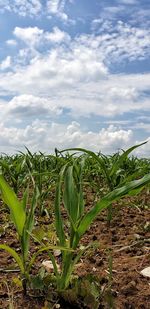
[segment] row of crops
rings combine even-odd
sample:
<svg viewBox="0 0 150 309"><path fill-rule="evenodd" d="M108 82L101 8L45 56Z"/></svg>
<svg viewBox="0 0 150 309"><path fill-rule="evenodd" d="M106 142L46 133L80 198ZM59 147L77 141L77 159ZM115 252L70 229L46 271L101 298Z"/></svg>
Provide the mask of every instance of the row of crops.
<svg viewBox="0 0 150 309"><path fill-rule="evenodd" d="M51 284L59 294L66 290L71 285L75 267L85 252L93 245L90 243L86 246L82 246L82 238L96 218L105 208L107 211L107 222L109 227L113 218L113 202L119 200L125 196L138 195L144 187L149 191L150 177L150 159L140 159L132 155L132 151L138 147L142 147L143 143L132 147L125 151L121 151L109 156L79 148L74 148L61 151L55 149L55 155L46 155L42 153L38 153L32 154L27 148L25 153L19 153L13 156L1 155L0 160L0 191L1 207L5 212L5 207L10 213L10 219L15 228L20 250L16 250L5 243L0 243L0 249L6 251L13 257L19 268L20 272L20 278L24 294L26 294L28 289L32 286L35 279L32 273L33 268L39 255L44 252L51 261L53 269L53 273L49 281L45 281L47 286ZM55 244L50 241L45 242L38 233L34 233L35 229L36 218L46 216L48 219L52 210L56 237ZM94 193L93 206L89 209L86 208L86 191L90 188ZM48 201L54 195L54 200L51 211L49 208ZM61 252L61 260L58 265L58 259L55 253L57 250ZM31 242L35 244L34 254L30 252Z"/></svg>

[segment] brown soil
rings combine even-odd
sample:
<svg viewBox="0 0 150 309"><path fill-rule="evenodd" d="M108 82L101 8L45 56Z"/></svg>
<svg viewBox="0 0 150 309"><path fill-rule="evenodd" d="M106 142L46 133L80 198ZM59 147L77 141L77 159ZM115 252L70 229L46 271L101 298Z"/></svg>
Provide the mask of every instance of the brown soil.
<svg viewBox="0 0 150 309"><path fill-rule="evenodd" d="M85 235L82 240L82 244L86 245L93 241L99 242L99 246L95 249L90 249L81 259L76 268L76 272L79 277L83 277L90 273L98 277L101 288L101 295L99 308L111 308L107 297L108 287L111 282L111 293L113 302L113 308L120 309L150 309L150 279L143 276L139 272L150 265L150 214L149 210L150 198L146 193L142 193L138 198L127 198L113 205L113 219L109 228L106 220L107 216L106 211L99 215L92 225L90 229ZM21 308L32 309L39 309L57 308L70 309L74 305L64 304L56 297L56 301L53 305L46 300L46 296L42 296L38 293L33 293L33 291L29 291L27 297L22 294L22 288L18 286L17 281L18 273L16 264L13 272L8 272L6 268L14 266L14 260L4 251L0 251L0 308L12 308L17 309ZM0 215L0 242L4 244L8 244L13 248L19 250L15 231L11 223L7 224L9 222L9 214L4 209ZM37 259L36 266L33 272L36 272L41 265L41 261L45 259L49 259L46 253ZM38 224L47 225L53 221L45 217L37 219ZM87 209L91 207L93 202L93 197L92 193L87 193ZM109 278L109 267L110 253L112 256L112 283ZM31 244L31 252L35 251L35 244ZM15 307L11 307L12 302ZM75 304L73 308L78 308Z"/></svg>

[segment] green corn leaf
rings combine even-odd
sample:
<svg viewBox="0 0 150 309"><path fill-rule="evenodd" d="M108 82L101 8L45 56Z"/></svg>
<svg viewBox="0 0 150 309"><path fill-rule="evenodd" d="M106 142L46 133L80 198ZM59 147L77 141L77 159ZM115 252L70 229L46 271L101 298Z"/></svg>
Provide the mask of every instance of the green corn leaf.
<svg viewBox="0 0 150 309"><path fill-rule="evenodd" d="M23 195L22 201L21 204L22 202L22 207L24 210L25 212L26 210L26 208L29 196L29 186L28 186L25 191Z"/></svg>
<svg viewBox="0 0 150 309"><path fill-rule="evenodd" d="M102 169L109 185L110 188L111 186L111 181L108 170L104 161L103 158L100 157L92 151L82 148L67 148L69 149L65 149L59 152L61 153L67 151L73 151L73 150L86 153L98 162Z"/></svg>
<svg viewBox="0 0 150 309"><path fill-rule="evenodd" d="M109 169L108 168L106 162L109 161L107 157L108 156L103 155L99 156L93 152L92 151L81 148L71 148L60 151L60 153L66 151L71 151L75 150L86 153L98 162L102 169L105 176L110 190L113 190L114 188L113 179L113 175L115 178L117 170L119 169L121 165L126 159L131 152L137 148L147 143L147 141L131 147L125 151L124 151L122 155L117 158L116 158L115 162L112 166L111 170Z"/></svg>
<svg viewBox="0 0 150 309"><path fill-rule="evenodd" d="M137 148L147 143L147 141L142 143L131 147L125 151L123 153L119 158L113 165L110 173L110 176L114 175L118 169L131 152Z"/></svg>
<svg viewBox="0 0 150 309"><path fill-rule="evenodd" d="M63 178L64 173L67 166L67 163L62 169L60 173L56 188L55 203L55 220L57 236L58 236L59 240L61 246L65 246L66 241L65 240L64 226L63 221L61 215L61 208L60 210L61 204L61 190Z"/></svg>
<svg viewBox="0 0 150 309"><path fill-rule="evenodd" d="M29 213L28 211L28 215L26 217L26 221L24 225L24 227L23 234L21 239L21 243L23 250L22 249L24 256L24 260L26 261L28 255L29 249L30 236L29 233L31 233L34 225L34 216L35 208L36 208L39 196L39 191L37 187L36 187L33 195L31 207Z"/></svg>
<svg viewBox="0 0 150 309"><path fill-rule="evenodd" d="M14 250L8 246L4 244L0 244L0 250L4 250L6 251L14 258L18 265L20 269L22 274L24 274L25 271L24 268L22 261L20 257L16 252L15 250Z"/></svg>
<svg viewBox="0 0 150 309"><path fill-rule="evenodd" d="M67 211L73 222L75 224L78 218L78 196L77 191L74 180L73 173L73 166L69 166L65 174L64 181L64 205L67 210Z"/></svg>
<svg viewBox="0 0 150 309"><path fill-rule="evenodd" d="M82 182L83 170L85 163L85 157L83 157L80 161L79 167L76 163L75 165L76 166L74 166L77 171L76 187L78 188L78 214L77 218L80 219L83 214L84 210L84 200L83 193Z"/></svg>
<svg viewBox="0 0 150 309"><path fill-rule="evenodd" d="M139 194L143 189L143 187L141 187L130 191L128 194L128 196L134 196ZM132 204L131 205L132 207Z"/></svg>
<svg viewBox="0 0 150 309"><path fill-rule="evenodd" d="M103 198L102 198L100 202L97 202L95 206L87 213L81 221L77 232L77 238L75 241L75 243L79 241L81 237L86 231L89 227L92 222L101 211L109 206L113 201L117 200L131 192L132 192L133 195L134 189L136 194L137 190L137 189L143 187L150 182L150 174L147 174L142 178L138 180L132 181L120 188L118 188L109 193Z"/></svg>
<svg viewBox="0 0 150 309"><path fill-rule="evenodd" d="M29 154L30 157L34 159L34 156L33 155L27 147L25 146L26 149L28 154Z"/></svg>
<svg viewBox="0 0 150 309"><path fill-rule="evenodd" d="M10 210L12 219L16 227L17 231L20 236L22 235L25 222L26 218L26 215L21 203L17 198L17 197L14 192L11 188L7 183L2 175L0 175L0 189L3 201L4 201L9 208Z"/></svg>
<svg viewBox="0 0 150 309"><path fill-rule="evenodd" d="M2 161L1 159L0 164L4 169L5 171L6 169L9 173L10 168L9 170L9 164L5 161L4 160Z"/></svg>

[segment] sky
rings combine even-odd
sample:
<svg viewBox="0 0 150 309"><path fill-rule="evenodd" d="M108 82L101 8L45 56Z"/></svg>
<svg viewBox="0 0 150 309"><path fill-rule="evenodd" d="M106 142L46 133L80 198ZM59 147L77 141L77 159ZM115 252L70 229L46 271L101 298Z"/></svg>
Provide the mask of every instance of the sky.
<svg viewBox="0 0 150 309"><path fill-rule="evenodd" d="M34 152L54 153L54 148L63 149L69 147L82 147L107 154L113 153L121 149L125 149L135 144L148 140L147 144L138 149L135 155L149 157L150 151L150 17L150 0L0 0L0 153L7 153L11 154L25 150L25 146Z"/></svg>

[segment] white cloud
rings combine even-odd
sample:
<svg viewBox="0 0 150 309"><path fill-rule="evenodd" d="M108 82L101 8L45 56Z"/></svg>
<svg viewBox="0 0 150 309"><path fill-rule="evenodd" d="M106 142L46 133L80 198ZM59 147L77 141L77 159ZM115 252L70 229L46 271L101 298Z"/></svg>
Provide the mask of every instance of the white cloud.
<svg viewBox="0 0 150 309"><path fill-rule="evenodd" d="M16 46L17 44L16 40L10 39L11 40L7 40L6 43L8 46Z"/></svg>
<svg viewBox="0 0 150 309"><path fill-rule="evenodd" d="M32 27L24 28L16 27L13 32L16 37L23 41L27 44L33 46L39 43L40 40L42 40L43 30L38 28L39 27Z"/></svg>
<svg viewBox="0 0 150 309"><path fill-rule="evenodd" d="M114 29L111 23L111 28L109 33L101 34L87 34L79 35L73 39L65 32L56 27L49 31L45 31L37 27L30 27L26 28L16 27L14 33L17 42L21 47L17 54L11 59L7 58L1 63L3 70L7 67L7 71L0 72L0 95L11 95L12 99L8 102L0 101L1 116L1 131L4 135L3 138L0 134L1 145L6 144L14 149L15 145L19 150L22 144L26 145L34 150L38 150L42 148L46 151L50 151L49 144L52 149L57 146L60 147L82 146L96 150L109 151L117 149L118 147L123 148L133 143L134 138L132 130L122 129L118 122L119 127L110 126L97 132L84 131L79 124L74 122L69 125L63 125L59 123L59 114L60 118L65 109L65 115L80 122L80 117L87 118L93 116L103 116L111 119L115 116L122 115L133 112L149 112L150 108L148 95L144 93L149 91L150 81L150 74L113 74L109 71L110 65L126 60L128 61L137 60L142 58L147 59L150 53L150 30L145 30L119 22ZM53 123L49 122L52 116L57 117L53 119L58 123ZM11 62L11 70L8 71L9 65L9 59ZM16 124L21 121L21 128ZM148 132L146 126L144 130ZM4 124L5 117L7 119ZM13 133L15 137L13 141ZM19 41L22 40L23 44Z"/></svg>
<svg viewBox="0 0 150 309"><path fill-rule="evenodd" d="M89 64L93 70L100 65L104 67L105 62L105 73L110 64L127 60L127 61L140 60L147 58L150 54L150 30L145 30L125 24L120 21L116 24L115 28L112 24L102 26L109 26L109 33L101 34L90 34L92 35L85 34L78 36L73 39L68 34L57 27L55 27L50 31L45 31L36 27L21 28L17 26L14 30L14 35L26 44L26 50L31 60L36 54L40 54L39 46L43 46L44 50L43 55L41 53L41 57L45 58L44 54L50 55L52 51L52 44L56 52L59 59L66 59L71 61L73 58L84 62L89 60ZM98 25L98 29L102 29L97 20L93 20L93 26ZM34 54L31 53L31 49L34 50ZM98 21L102 24L102 20ZM82 69L82 62L81 67Z"/></svg>
<svg viewBox="0 0 150 309"><path fill-rule="evenodd" d="M48 11L54 14L57 14L59 10L59 8L60 0L48 0L47 3L47 5Z"/></svg>
<svg viewBox="0 0 150 309"><path fill-rule="evenodd" d="M150 107L148 97L142 93L148 91L150 84L150 74L132 74L128 75L124 74L112 75L107 73L103 64L93 59L89 56L84 60L82 52L78 57L68 59L59 57L56 51L53 51L48 57L35 59L31 64L24 68L21 68L13 73L8 72L1 74L0 85L0 94L19 95L31 95L38 98L40 103L42 97L51 102L58 108L67 108L74 118L81 116L88 117L92 115L113 117L113 116L135 111L150 111Z"/></svg>
<svg viewBox="0 0 150 309"><path fill-rule="evenodd" d="M66 0L43 0L45 1L39 0L0 0L0 12L3 13L6 11L14 13L19 15L23 17L32 17L45 16L49 18L53 16L58 18L65 22L71 21L65 11L65 8ZM73 3L74 2L70 0L69 3Z"/></svg>
<svg viewBox="0 0 150 309"><path fill-rule="evenodd" d="M134 129L138 129L139 130L140 129L141 131L141 129L148 133L149 135L150 133L150 123L139 122L137 123L132 125L133 130ZM150 118L150 116L149 118L148 121Z"/></svg>
<svg viewBox="0 0 150 309"><path fill-rule="evenodd" d="M11 64L11 58L12 57L8 56L0 63L0 69L3 70L10 68Z"/></svg>
<svg viewBox="0 0 150 309"><path fill-rule="evenodd" d="M38 95L42 93L48 95L50 90L54 94L58 94L62 89L66 90L69 86L75 89L75 83L85 82L92 81L98 81L106 77L107 73L107 69L105 65L99 60L94 57L93 56L92 50L83 47L82 50L77 50L66 52L61 48L56 49L52 49L49 54L44 56L40 56L33 58L28 66L16 66L16 72L3 75L0 81L0 89L10 93L22 94L26 93L31 94ZM18 82L20 86L18 89Z"/></svg>
<svg viewBox="0 0 150 309"><path fill-rule="evenodd" d="M21 40L27 45L29 49L33 48L37 50L38 46L42 45L46 48L46 44L53 43L53 44L58 43L60 43L59 44L63 42L68 43L70 42L70 38L69 34L65 32L60 30L58 27L55 27L51 30L53 31L44 31L44 30L37 27L28 27L26 28L16 27L13 32L17 39Z"/></svg>
<svg viewBox="0 0 150 309"><path fill-rule="evenodd" d="M68 16L67 15L64 11L64 7L65 7L66 0L47 0L47 7L48 13L53 14L57 16L63 20L66 21L68 20Z"/></svg>
<svg viewBox="0 0 150 309"><path fill-rule="evenodd" d="M95 45L100 52L100 53L104 55L105 60L108 64L111 63L120 62L126 59L129 61L140 59L144 59L150 55L150 29L143 29L136 27L132 27L131 25L121 22L123 21L118 21L115 27L113 26L111 22L105 22L103 25L103 20L99 19L93 21L92 26L96 33L100 33L102 31L108 31L103 34L98 34L93 37L89 35L88 37L82 35L78 40L82 41L85 45L87 41L88 46L92 46Z"/></svg>
<svg viewBox="0 0 150 309"><path fill-rule="evenodd" d="M131 130L120 130L113 126L109 126L108 128L102 129L98 132L87 131L83 131L80 127L79 123L73 122L68 125L61 124L55 123L42 122L36 119L31 125L29 125L22 129L22 128L7 127L2 124L0 126L0 131L1 149L6 148L11 152L21 149L23 149L24 145L28 147L33 151L39 151L42 144L42 151L48 152L53 152L55 147L62 149L68 147L85 147L94 151L100 151L107 153L111 151L118 150L118 148L123 148L132 143L133 135Z"/></svg>
<svg viewBox="0 0 150 309"><path fill-rule="evenodd" d="M16 66L14 72L1 73L0 86L0 91L1 95L6 94L19 96L17 100L23 100L31 113L30 102L36 97L36 101L37 106L41 106L41 98L43 98L45 108L54 105L59 110L66 108L74 119L80 116L89 117L92 115L112 117L116 115L122 115L125 113L139 111L150 111L150 107L148 97L142 93L148 91L150 84L150 74L118 74L112 75L108 72L107 68L97 56L93 54L92 49L82 46L82 47L75 45L73 50L67 51L60 49L51 50L50 54L33 58L28 66ZM16 109L16 98L12 101ZM11 112L13 112L13 108L10 108ZM33 96L31 100L31 95Z"/></svg>
<svg viewBox="0 0 150 309"><path fill-rule="evenodd" d="M16 13L20 15L21 16L34 16L38 15L42 8L42 5L40 0L0 0L0 10L1 12L8 11Z"/></svg>
<svg viewBox="0 0 150 309"><path fill-rule="evenodd" d="M45 34L45 38L49 41L53 43L60 43L64 41L67 43L69 42L71 38L70 39L70 35L65 32L60 30L58 27L54 27L53 30L53 32L46 32Z"/></svg>
<svg viewBox="0 0 150 309"><path fill-rule="evenodd" d="M12 154L20 150L25 151L25 147L26 145L32 152L36 152L40 151L48 153L53 153L56 146L60 150L70 147L83 147L89 149L93 151L101 151L102 153L109 154L113 152L117 151L121 149L126 149L135 144L138 144L142 142L141 140L135 140L132 130L122 130L115 126L111 125L106 128L102 128L99 132L90 131L86 131L81 128L79 123L74 121L69 124L62 124L54 122L43 122L37 119L30 124L23 128L19 128L11 126L8 127L1 122L0 125L0 135L1 153L3 152ZM145 140L149 140L147 144L137 149L133 154L144 157L148 157L150 152L150 136Z"/></svg>
<svg viewBox="0 0 150 309"><path fill-rule="evenodd" d="M19 122L18 121L22 122L31 118L44 118L53 117L53 119L58 116L62 113L62 109L59 107L55 106L55 105L52 101L52 100L44 98L36 97L32 95L23 95L16 97L16 96L6 104L7 103L3 101L1 104L3 112L2 113L2 119L6 119L6 121L13 119L13 123L15 121Z"/></svg>
<svg viewBox="0 0 150 309"><path fill-rule="evenodd" d="M130 5L139 4L139 1L137 0L118 0L116 1L122 4L126 4L129 5L132 4Z"/></svg>

